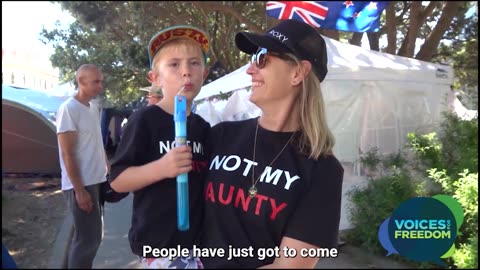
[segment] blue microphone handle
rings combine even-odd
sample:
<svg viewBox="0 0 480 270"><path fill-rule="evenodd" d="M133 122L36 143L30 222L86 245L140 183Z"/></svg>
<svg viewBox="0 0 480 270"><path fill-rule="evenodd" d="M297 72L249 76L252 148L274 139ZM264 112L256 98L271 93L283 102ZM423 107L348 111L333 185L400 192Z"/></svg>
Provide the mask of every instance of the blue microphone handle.
<svg viewBox="0 0 480 270"><path fill-rule="evenodd" d="M189 194L188 187L188 173L184 173L177 176L176 180L177 186L177 228L181 231L185 231L189 229L189 202L188 198ZM187 136L186 113L186 97L178 95L175 98L175 109L174 113L175 129L175 143L176 147L188 144L187 143Z"/></svg>

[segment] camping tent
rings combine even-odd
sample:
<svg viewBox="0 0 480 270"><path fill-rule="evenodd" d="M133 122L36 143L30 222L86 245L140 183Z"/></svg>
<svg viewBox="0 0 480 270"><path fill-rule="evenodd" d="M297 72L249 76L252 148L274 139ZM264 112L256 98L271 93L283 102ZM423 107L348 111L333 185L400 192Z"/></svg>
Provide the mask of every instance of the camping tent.
<svg viewBox="0 0 480 270"><path fill-rule="evenodd" d="M453 71L449 66L431 63L370 50L324 37L327 46L328 58L328 74L321 87L326 106L327 120L336 138L335 154L345 165L349 165L356 174L360 174L358 163L360 154L377 147L384 154L392 153L401 149L406 140L407 132L423 132L435 130L438 125L442 111L446 109L446 98L453 80ZM246 72L248 64L231 73L204 86L195 100L198 104L196 111L212 124L225 120L234 120L257 116L261 111L248 101L248 91L251 84L251 78ZM214 101L211 96L235 91L228 101Z"/></svg>
<svg viewBox="0 0 480 270"><path fill-rule="evenodd" d="M75 85L72 83L74 82L68 82L56 86L50 89L44 91L48 94L53 96L66 97L73 96L77 91Z"/></svg>
<svg viewBox="0 0 480 270"><path fill-rule="evenodd" d="M2 85L2 170L6 173L50 174L55 175L60 173L57 141L55 123L55 115L58 108L67 97L58 97L47 95L44 92L30 89Z"/></svg>
<svg viewBox="0 0 480 270"><path fill-rule="evenodd" d="M60 173L58 150L55 128L54 124L46 119L42 114L29 107L19 103L2 98L2 170L6 173L14 173L51 174L56 175Z"/></svg>

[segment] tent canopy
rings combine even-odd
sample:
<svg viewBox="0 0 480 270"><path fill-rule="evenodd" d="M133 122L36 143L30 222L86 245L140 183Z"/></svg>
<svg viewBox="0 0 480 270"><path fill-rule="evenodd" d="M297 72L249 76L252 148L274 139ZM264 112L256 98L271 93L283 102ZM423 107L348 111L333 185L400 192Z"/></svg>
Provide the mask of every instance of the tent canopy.
<svg viewBox="0 0 480 270"><path fill-rule="evenodd" d="M39 112L23 104L5 99L2 99L2 170L6 173L48 174L57 175L60 173L59 157L55 125Z"/></svg>
<svg viewBox="0 0 480 270"><path fill-rule="evenodd" d="M48 174L56 175L60 174L60 168L58 146L55 123L57 109L69 96L55 96L47 94L43 91L5 85L2 86L2 167L4 172L9 173Z"/></svg>
<svg viewBox="0 0 480 270"><path fill-rule="evenodd" d="M55 116L58 109L62 102L69 98L66 96L58 96L50 95L42 91L25 88L15 87L6 85L2 85L2 99L12 101L23 105L33 109L41 114L49 120L55 123Z"/></svg>
<svg viewBox="0 0 480 270"><path fill-rule="evenodd" d="M328 62L328 73L324 82L343 80L358 81L385 81L414 82L451 85L454 76L453 71L449 66L431 63L414 59L370 50L357 46L343 43L327 37L324 37L327 46ZM205 85L195 99L197 101L220 94L246 88L251 85L251 77L245 72L249 65L248 63L240 68L209 84Z"/></svg>

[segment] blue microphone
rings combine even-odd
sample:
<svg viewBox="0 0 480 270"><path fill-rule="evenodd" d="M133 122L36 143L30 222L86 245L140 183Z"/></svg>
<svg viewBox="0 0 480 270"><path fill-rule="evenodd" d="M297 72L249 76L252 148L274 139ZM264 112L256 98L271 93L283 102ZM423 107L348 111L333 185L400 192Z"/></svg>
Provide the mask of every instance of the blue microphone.
<svg viewBox="0 0 480 270"><path fill-rule="evenodd" d="M189 193L188 188L188 173L184 173L177 176L176 180L177 186L177 228L181 231L185 231L189 229L189 202L188 197ZM175 141L176 147L186 145L187 143L186 106L186 97L178 94L175 96L174 109L175 135Z"/></svg>

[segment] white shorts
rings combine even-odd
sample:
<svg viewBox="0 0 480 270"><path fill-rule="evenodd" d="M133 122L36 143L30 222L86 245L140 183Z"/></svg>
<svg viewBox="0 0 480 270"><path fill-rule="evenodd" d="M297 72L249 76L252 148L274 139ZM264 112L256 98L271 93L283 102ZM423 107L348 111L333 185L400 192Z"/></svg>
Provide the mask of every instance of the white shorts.
<svg viewBox="0 0 480 270"><path fill-rule="evenodd" d="M171 260L168 258L146 258L140 257L141 262L144 269L202 269L204 268L200 258L196 257L188 256L190 257L176 257Z"/></svg>

